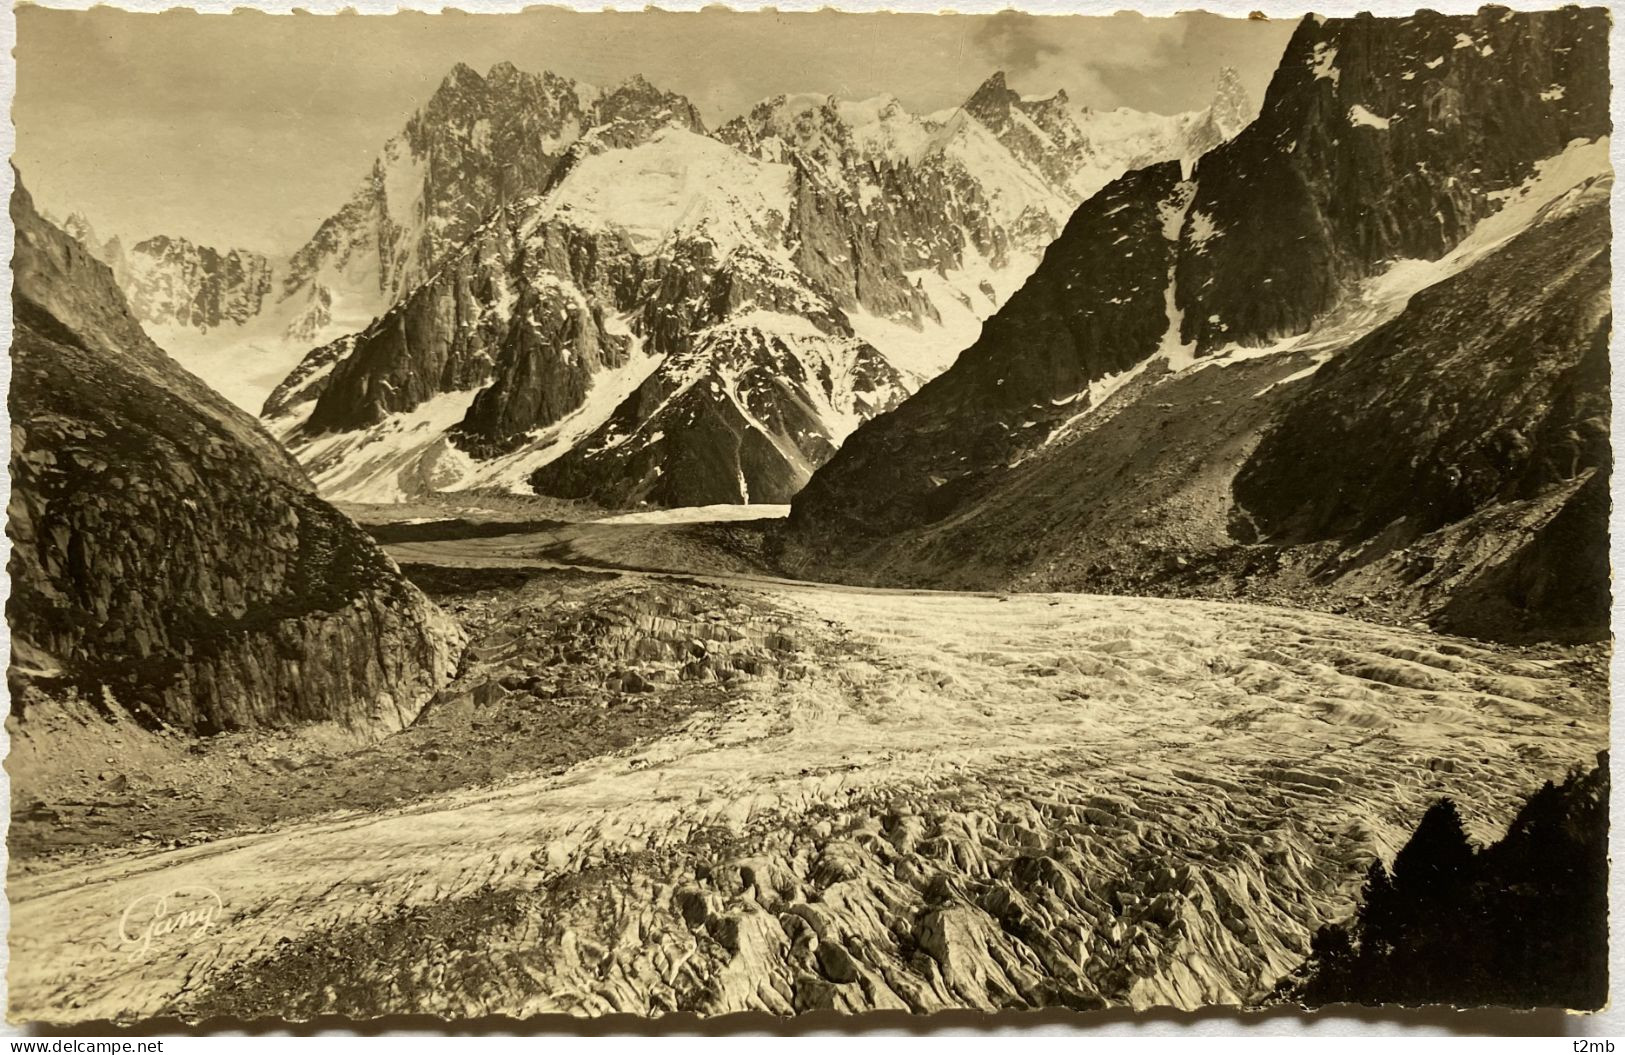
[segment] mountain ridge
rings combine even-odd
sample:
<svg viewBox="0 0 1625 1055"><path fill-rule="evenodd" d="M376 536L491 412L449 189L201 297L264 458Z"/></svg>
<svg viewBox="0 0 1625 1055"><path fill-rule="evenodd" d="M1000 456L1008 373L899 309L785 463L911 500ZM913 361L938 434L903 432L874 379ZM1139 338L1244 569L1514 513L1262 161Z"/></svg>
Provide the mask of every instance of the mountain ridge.
<svg viewBox="0 0 1625 1055"><path fill-rule="evenodd" d="M785 501L861 420L891 406L947 364L940 352L921 358L923 345L954 346L1033 267L1083 183L1102 178L1093 168L1054 186L1041 163L1048 152L1017 136L1015 149L965 113L941 123L911 115L887 97L847 104L830 97L773 97L708 135L690 108L639 80L631 85L632 114L581 134L535 196L507 201L429 281L361 333L314 350L263 407L328 493L386 501L421 490L499 480L502 486L613 505L718 503L765 495ZM1046 143L1069 142L1083 159L1089 143L1054 98L1028 105L1001 88L1005 109L1040 114ZM652 450L624 444L627 435L654 437ZM661 476L666 458L691 468ZM995 76L978 93L986 99L1003 81ZM619 397L584 418L609 390ZM389 437L414 436L410 452ZM591 379L608 379L593 398Z"/></svg>

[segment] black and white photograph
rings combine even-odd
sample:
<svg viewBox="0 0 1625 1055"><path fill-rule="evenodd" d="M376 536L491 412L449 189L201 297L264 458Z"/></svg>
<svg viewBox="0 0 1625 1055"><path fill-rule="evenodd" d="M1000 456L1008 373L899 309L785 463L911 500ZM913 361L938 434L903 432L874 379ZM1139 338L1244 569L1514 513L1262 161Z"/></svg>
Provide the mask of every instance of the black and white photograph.
<svg viewBox="0 0 1625 1055"><path fill-rule="evenodd" d="M1578 1030L1609 1004L1611 10L1605 7L1295 14L642 10L290 14L15 7L9 363L8 1016L14 1030L323 1023L626 1022L882 1023L1127 1021L1221 1009L1238 1023L1332 1008L1545 1009L1544 1028Z"/></svg>

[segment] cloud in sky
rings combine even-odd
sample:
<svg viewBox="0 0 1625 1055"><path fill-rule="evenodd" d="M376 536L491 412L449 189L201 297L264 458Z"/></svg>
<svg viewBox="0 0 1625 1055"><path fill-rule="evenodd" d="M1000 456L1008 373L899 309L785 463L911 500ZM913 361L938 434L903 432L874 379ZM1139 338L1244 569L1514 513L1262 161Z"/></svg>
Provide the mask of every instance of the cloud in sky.
<svg viewBox="0 0 1625 1055"><path fill-rule="evenodd" d="M976 43L993 56L1008 72L1025 74L1035 71L1047 58L1058 55L1062 48L1044 33L1037 17L1011 10L991 16L977 31L975 37Z"/></svg>
<svg viewBox="0 0 1625 1055"><path fill-rule="evenodd" d="M1064 86L1073 99L1105 110L1131 104L1112 87L1105 72L1108 68L1149 70L1165 67L1184 36L1184 23L1175 19L1090 19L1088 25L1008 10L989 17L976 31L975 44L994 66L1007 72L1012 82L1035 92ZM1091 48L1091 38L1110 39L1111 48Z"/></svg>

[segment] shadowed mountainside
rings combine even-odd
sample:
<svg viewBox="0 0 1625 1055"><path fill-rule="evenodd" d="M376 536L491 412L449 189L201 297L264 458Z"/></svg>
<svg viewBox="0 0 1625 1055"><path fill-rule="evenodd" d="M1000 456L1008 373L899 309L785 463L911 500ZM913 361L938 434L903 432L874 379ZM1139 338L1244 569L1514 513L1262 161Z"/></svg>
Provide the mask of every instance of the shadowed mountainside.
<svg viewBox="0 0 1625 1055"><path fill-rule="evenodd" d="M145 336L105 266L37 214L21 187L11 203L17 238L13 262L16 327L10 407L14 436L9 517L14 713L26 719L36 694L74 690L108 710L123 708L145 722L200 733L325 719L352 727L396 729L408 723L455 666L462 634L404 578L368 536L314 494L299 467L249 418L179 367Z"/></svg>

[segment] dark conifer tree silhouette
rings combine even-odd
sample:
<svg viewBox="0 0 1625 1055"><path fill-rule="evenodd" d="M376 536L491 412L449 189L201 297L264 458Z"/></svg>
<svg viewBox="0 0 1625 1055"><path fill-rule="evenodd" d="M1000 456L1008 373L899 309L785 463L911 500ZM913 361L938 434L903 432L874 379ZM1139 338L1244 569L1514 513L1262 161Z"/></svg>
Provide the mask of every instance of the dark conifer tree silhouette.
<svg viewBox="0 0 1625 1055"><path fill-rule="evenodd" d="M1447 798L1432 805L1389 869L1376 860L1368 872L1358 913L1349 923L1323 927L1314 938L1309 960L1275 990L1277 997L1313 1006L1331 1003L1556 1006L1585 1010L1598 1008L1607 1000L1607 755L1590 772L1573 774L1561 785L1546 784L1531 795L1498 843L1476 851L1468 839L1456 805Z"/></svg>

